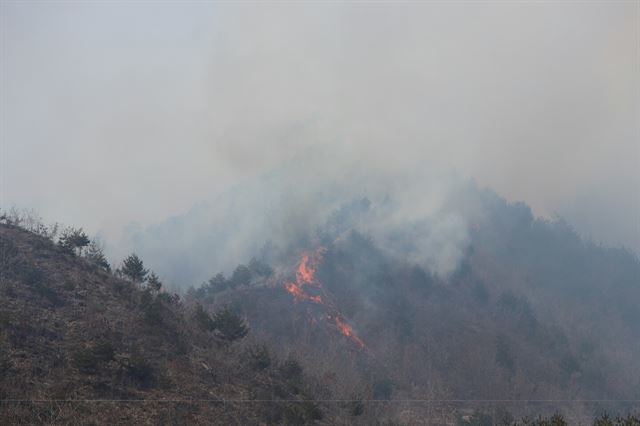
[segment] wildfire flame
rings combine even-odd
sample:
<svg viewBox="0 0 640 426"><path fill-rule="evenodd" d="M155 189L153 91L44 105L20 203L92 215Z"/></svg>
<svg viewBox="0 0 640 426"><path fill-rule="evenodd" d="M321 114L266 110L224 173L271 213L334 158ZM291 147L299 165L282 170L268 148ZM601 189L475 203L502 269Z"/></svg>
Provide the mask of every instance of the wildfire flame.
<svg viewBox="0 0 640 426"><path fill-rule="evenodd" d="M335 326L340 333L351 340L361 349L365 348L364 342L356 335L351 326L344 321L342 316L334 305L326 302L332 299L326 297L324 301L320 294L309 294L305 288L309 286L317 288L314 292L326 293L322 285L315 277L316 272L319 265L322 260L323 248L320 248L313 253L303 252L297 266L295 274L295 282L285 282L284 287L293 297L295 302L308 301L325 307L332 312L338 312L333 315L327 315L327 319L331 320L333 318ZM314 324L316 320L312 318Z"/></svg>
<svg viewBox="0 0 640 426"><path fill-rule="evenodd" d="M309 265L310 258L307 253L303 253L296 272L296 278L297 282L302 283L313 285L314 283L314 276L317 268L317 264L321 259L321 253L317 253L316 263Z"/></svg>
<svg viewBox="0 0 640 426"><path fill-rule="evenodd" d="M319 295L311 295L305 291L304 286L309 285L316 287L320 287L320 283L315 280L315 273L318 265L322 257L321 251L317 251L312 259L308 253L303 253L295 274L296 278L295 282L286 282L284 285L286 290L293 296L295 301L300 301L305 300L320 304L322 303L322 297Z"/></svg>
<svg viewBox="0 0 640 426"><path fill-rule="evenodd" d="M339 316L335 316L335 322L338 329L344 336L349 337L353 341L361 348L365 347L364 343L359 337L354 334L352 327L345 323Z"/></svg>
<svg viewBox="0 0 640 426"><path fill-rule="evenodd" d="M322 303L322 299L320 295L312 296L308 294L303 290L301 286L296 283L285 283L285 287L288 292L292 295L296 301L307 300L318 304Z"/></svg>

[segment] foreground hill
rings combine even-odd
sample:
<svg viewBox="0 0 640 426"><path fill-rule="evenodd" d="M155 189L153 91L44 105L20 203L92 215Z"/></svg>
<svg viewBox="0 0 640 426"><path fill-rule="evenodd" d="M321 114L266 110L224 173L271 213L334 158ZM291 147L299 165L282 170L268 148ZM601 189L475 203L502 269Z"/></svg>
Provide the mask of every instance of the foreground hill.
<svg viewBox="0 0 640 426"><path fill-rule="evenodd" d="M1 273L0 342L0 424L267 424L337 423L337 419L310 400L309 388L297 363L292 360L278 361L260 347L254 347L247 342L229 343L215 333L206 330L177 296L154 292L117 277L85 259L72 254L45 238L12 226L0 225L0 269Z"/></svg>

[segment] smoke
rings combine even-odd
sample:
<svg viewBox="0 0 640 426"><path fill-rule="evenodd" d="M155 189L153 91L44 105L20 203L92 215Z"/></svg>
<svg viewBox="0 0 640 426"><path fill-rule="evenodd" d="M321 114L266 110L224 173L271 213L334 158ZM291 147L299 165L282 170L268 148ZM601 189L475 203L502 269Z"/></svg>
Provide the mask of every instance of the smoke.
<svg viewBox="0 0 640 426"><path fill-rule="evenodd" d="M315 147L299 153L290 161L261 176L247 180L207 203L203 203L186 214L171 219L159 225L127 233L129 240L116 244L121 252L110 252L114 258L122 257L130 250L135 250L155 269L176 285L196 284L220 271L228 273L240 263L265 255L265 247L285 254L316 247L322 238L339 239L353 230L369 236L390 255L425 267L442 276L450 274L457 266L469 244L468 224L475 210L468 206L454 205L452 201L469 183L447 171L442 171L424 162L405 171L362 168L349 157L341 155L340 150Z"/></svg>
<svg viewBox="0 0 640 426"><path fill-rule="evenodd" d="M2 108L1 204L36 208L48 220L81 225L92 232L102 231L113 254L124 226L135 221L144 229L154 225L165 234L172 226L185 232L144 244L154 258L187 270L210 261L212 270L242 258L248 250L245 241L292 241L319 224L345 200L366 196L378 207L388 195L398 208L379 220L392 228L409 223L421 232L414 258L446 272L465 245L466 212L442 210L449 179L424 176L425 169L457 170L462 179L472 177L511 200L527 200L537 215L566 214L597 240L639 247L639 90L637 3L627 2L442 3L366 4L95 3L15 2L2 5ZM203 227L186 223L192 218L198 223L221 224L215 236L224 245L198 242ZM383 244L393 246L394 237L370 224L361 224ZM130 249L143 243L130 240Z"/></svg>

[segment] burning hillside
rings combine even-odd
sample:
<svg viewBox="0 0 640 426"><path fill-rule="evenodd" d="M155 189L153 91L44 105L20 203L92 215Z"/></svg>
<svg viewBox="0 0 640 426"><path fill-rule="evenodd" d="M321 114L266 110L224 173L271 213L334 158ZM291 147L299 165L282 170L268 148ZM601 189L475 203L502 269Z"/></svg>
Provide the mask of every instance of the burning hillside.
<svg viewBox="0 0 640 426"><path fill-rule="evenodd" d="M308 224L284 238L272 240L251 254L260 260L237 267L227 279L219 273L194 293L197 300L211 311L228 304L246 318L257 337L271 343L284 357L293 354L341 398L353 398L355 392L373 399L511 399L515 393L525 399L566 398L596 399L636 395L639 379L628 371L638 371L637 329L640 322L637 311L639 263L629 253L590 246L562 222L535 218L527 204L508 202L493 193L469 185L450 195L443 210L428 216L402 214L392 199L357 198L344 202L321 219L298 221ZM621 366L614 348L621 348L629 362ZM613 334L604 324L619 324ZM582 295L579 304L573 294Z"/></svg>
<svg viewBox="0 0 640 426"><path fill-rule="evenodd" d="M324 308L324 315L320 320L324 320L334 325L339 332L344 336L348 338L361 349L365 348L364 342L355 333L352 327L345 322L344 317L339 310L334 302L335 298L328 295L326 289L316 277L316 271L323 257L323 253L326 249L322 247L310 253L306 251L302 253L296 269L294 282L285 282L284 287L293 297L294 303L306 301L320 305ZM314 325L319 322L317 318L312 318Z"/></svg>
<svg viewBox="0 0 640 426"><path fill-rule="evenodd" d="M545 399L550 393L563 398L579 396L585 399L628 395L638 382L614 363L602 361L611 356L607 347L594 343L611 335L585 334L560 312L548 311L547 306L533 301L562 300L568 310L596 328L602 325L593 321L593 314L563 293L568 284L549 274L549 264L580 281L581 288L597 288L617 262L630 262L618 266L630 275L616 278L631 300L637 300L637 289L630 284L639 266L622 252L608 258L611 266L603 269L596 263L581 262L600 280L588 279L549 254L569 252L579 256L592 256L605 262L601 249L589 248L566 228L533 219L529 210L521 205L494 204L496 200L486 200L491 212L471 231L472 247L452 274L443 277L388 250L402 242L411 249L412 238L408 232L397 232L387 246L352 227L349 211L340 210L314 238L303 239L298 248L270 252L275 255L266 259L278 272L267 278L257 276L243 284L232 276L226 285L199 299L212 307L231 304L248 320L256 334L279 349L283 355L294 353L341 398L352 398L355 387L370 399L456 398L461 399L493 398L510 399L514 393L530 399ZM617 330L628 337L622 341L632 342L635 314L623 299L609 302L621 307L619 321L627 321L631 328ZM542 281L534 288L528 283L544 278L557 285L545 287ZM603 303L592 298L589 306L596 307ZM508 407L521 414L523 407ZM359 213L367 209L357 205Z"/></svg>

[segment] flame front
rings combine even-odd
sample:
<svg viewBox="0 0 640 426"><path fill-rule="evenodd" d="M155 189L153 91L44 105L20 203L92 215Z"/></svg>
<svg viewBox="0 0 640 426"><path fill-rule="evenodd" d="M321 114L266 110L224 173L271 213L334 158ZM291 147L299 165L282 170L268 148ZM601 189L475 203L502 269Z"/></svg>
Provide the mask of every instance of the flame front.
<svg viewBox="0 0 640 426"><path fill-rule="evenodd" d="M325 293L325 290L321 284L315 277L318 266L322 260L323 249L321 248L312 253L303 252L296 269L295 276L295 282L285 282L284 287L293 297L296 302L307 301L323 306L335 314L326 316L328 320L334 319L335 326L340 333L351 340L360 348L365 348L364 342L356 335L351 326L345 323L342 316L334 305L328 302L332 298L325 298L325 301L320 294L311 294L304 288L308 286L315 287L314 293ZM318 322L312 318L313 323Z"/></svg>
<svg viewBox="0 0 640 426"><path fill-rule="evenodd" d="M312 259L308 253L303 253L295 274L296 278L295 282L288 282L284 284L285 288L294 298L294 300L299 301L305 300L320 304L322 303L322 299L320 295L311 295L306 292L304 288L305 285L310 285L316 287L320 287L319 283L315 280L315 274L317 266L321 259L321 252L317 250Z"/></svg>
<svg viewBox="0 0 640 426"><path fill-rule="evenodd" d="M300 286L295 283L285 283L285 287L288 292L292 295L296 301L307 300L318 304L322 303L321 295L312 296L308 294L303 290L301 286Z"/></svg>
<svg viewBox="0 0 640 426"><path fill-rule="evenodd" d="M342 320L340 316L336 316L335 319L336 325L340 333L354 341L360 348L364 348L365 346L363 341L359 337L354 334L352 327L347 324Z"/></svg>
<svg viewBox="0 0 640 426"><path fill-rule="evenodd" d="M309 262L310 259L308 254L305 253L303 254L296 272L296 279L298 283L302 283L314 285L314 276L317 268L317 264L310 265ZM317 252L316 256L320 258L315 263L319 263L319 260L321 260L321 254Z"/></svg>

